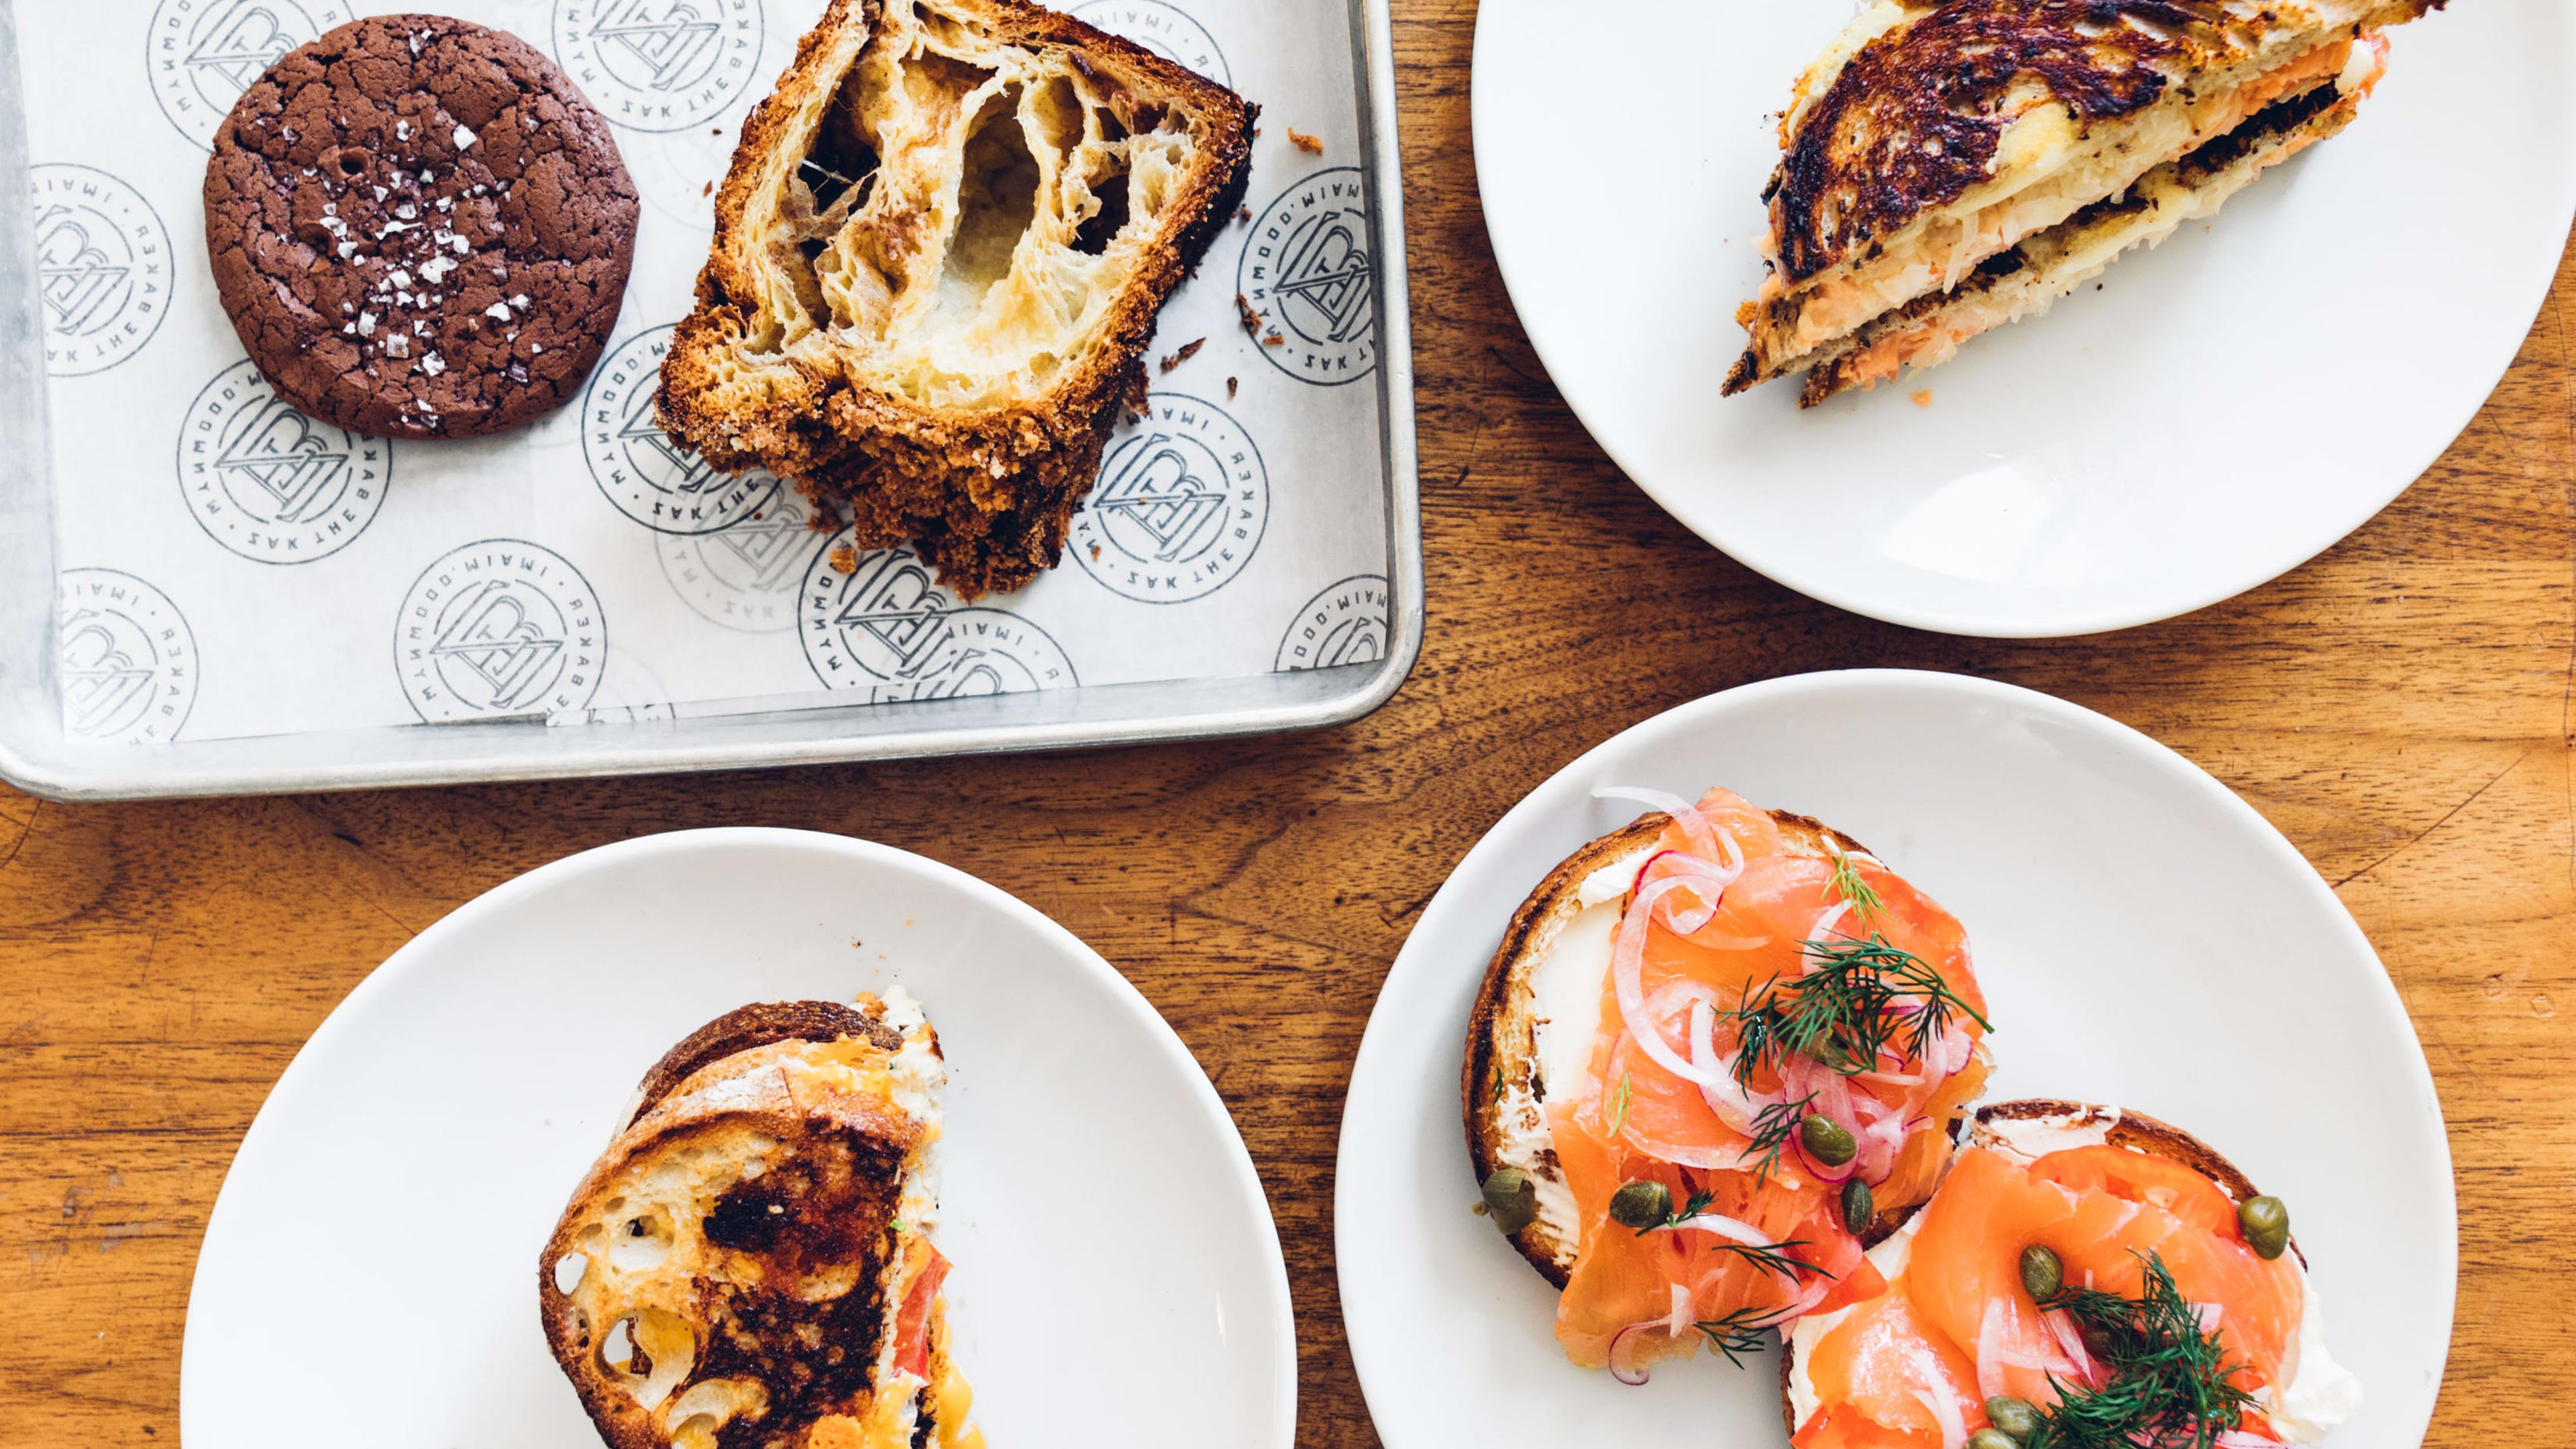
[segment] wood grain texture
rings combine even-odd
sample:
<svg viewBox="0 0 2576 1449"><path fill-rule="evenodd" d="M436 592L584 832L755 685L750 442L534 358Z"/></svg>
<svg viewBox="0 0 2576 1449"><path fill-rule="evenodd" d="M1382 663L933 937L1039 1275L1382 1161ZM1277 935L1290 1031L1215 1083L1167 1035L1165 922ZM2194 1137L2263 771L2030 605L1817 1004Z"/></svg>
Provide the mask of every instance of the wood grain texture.
<svg viewBox="0 0 2576 1449"><path fill-rule="evenodd" d="M1872 623L1802 600L1704 547L1623 480L1565 411L1512 317L1481 228L1466 117L1472 6L1396 0L1428 556L1429 646L1400 696L1364 722L1302 737L1064 756L227 802L66 808L0 792L0 1274L9 1307L0 1444L138 1446L173 1440L183 1313L199 1238L227 1162L266 1090L322 1016L379 960L442 913L534 866L607 841L688 825L769 824L848 832L919 851L979 875L1047 911L1122 966L1194 1050L1243 1127L1288 1251L1302 1345L1301 1444L1374 1444L1340 1329L1328 1215L1344 1082L1377 987L1411 923L1457 859L1528 787L1620 728L1706 692L1809 668L1900 665L1979 673L2063 695L2161 737L2241 791L2301 847L2361 920L2415 1018L2452 1122L2463 1227L2460 1315L2432 1444L2525 1443L2576 1391L2576 1303L2554 1251L2576 1228L2576 774L2570 705L2576 682L2576 265L2567 264L2509 376L2454 448L2400 501L2324 556L2269 586L2185 619L2110 636L2030 643L1945 639Z"/></svg>

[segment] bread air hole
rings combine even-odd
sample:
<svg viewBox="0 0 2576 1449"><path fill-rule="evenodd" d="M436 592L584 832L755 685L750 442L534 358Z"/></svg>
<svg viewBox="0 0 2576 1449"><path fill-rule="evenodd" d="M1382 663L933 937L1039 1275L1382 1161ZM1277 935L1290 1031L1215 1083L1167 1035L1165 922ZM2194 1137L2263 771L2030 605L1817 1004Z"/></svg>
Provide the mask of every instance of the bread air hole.
<svg viewBox="0 0 2576 1449"><path fill-rule="evenodd" d="M746 203L746 230L767 239L741 260L769 272L762 315L747 319L738 356L756 367L783 353L802 357L916 405L968 409L1025 405L1048 392L1068 359L1083 356L1162 223L1198 147L1188 118L1139 100L1115 75L1045 47L1019 47L986 34L982 16L932 0L887 0L878 25L824 98L805 113L803 155L775 172L771 191Z"/></svg>
<svg viewBox="0 0 2576 1449"><path fill-rule="evenodd" d="M670 1255L674 1242L674 1231L670 1218L657 1209L623 1220L609 1242L608 1255L611 1265L620 1272L645 1272L659 1267Z"/></svg>
<svg viewBox="0 0 2576 1449"><path fill-rule="evenodd" d="M569 1253L556 1260L551 1271L552 1280L559 1294L570 1295L580 1284L587 1271L588 1261L584 1255L577 1253Z"/></svg>
<svg viewBox="0 0 2576 1449"><path fill-rule="evenodd" d="M646 1308L620 1316L600 1340L598 1358L603 1371L624 1386L642 1408L650 1410L659 1406L687 1378L695 1360L695 1337L685 1320L661 1309Z"/></svg>

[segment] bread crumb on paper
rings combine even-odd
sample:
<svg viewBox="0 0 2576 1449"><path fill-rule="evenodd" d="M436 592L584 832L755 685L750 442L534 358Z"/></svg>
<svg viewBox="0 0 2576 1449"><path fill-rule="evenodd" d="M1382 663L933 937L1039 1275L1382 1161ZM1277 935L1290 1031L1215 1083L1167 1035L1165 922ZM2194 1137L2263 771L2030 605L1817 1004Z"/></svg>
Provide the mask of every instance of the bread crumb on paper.
<svg viewBox="0 0 2576 1449"><path fill-rule="evenodd" d="M1288 130L1289 138L1297 148L1309 154L1319 155L1323 153L1324 147L1321 138L1297 130L1291 126Z"/></svg>
<svg viewBox="0 0 2576 1449"><path fill-rule="evenodd" d="M1918 407L1927 408L1932 405L1934 395L1933 390L1927 388L1910 394L1910 400Z"/></svg>
<svg viewBox="0 0 2576 1449"><path fill-rule="evenodd" d="M857 566L857 556L854 548L848 544L842 544L835 547L828 556L829 565L837 572L846 575L855 573Z"/></svg>

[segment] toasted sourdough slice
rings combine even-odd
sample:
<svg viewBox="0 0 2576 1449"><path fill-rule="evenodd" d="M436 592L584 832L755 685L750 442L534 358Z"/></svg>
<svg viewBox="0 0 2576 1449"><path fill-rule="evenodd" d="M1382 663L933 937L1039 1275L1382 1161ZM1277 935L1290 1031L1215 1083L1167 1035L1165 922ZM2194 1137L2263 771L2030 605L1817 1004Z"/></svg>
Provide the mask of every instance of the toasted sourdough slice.
<svg viewBox="0 0 2576 1449"><path fill-rule="evenodd" d="M1965 342L1992 329L2044 313L2131 249L2156 246L2187 222L2211 216L2262 172L2343 129L2353 119L2377 68L2349 90L2330 84L2272 104L2240 126L2184 157L2149 171L2123 194L2097 203L1985 260L1953 289L1925 294L1816 349L1806 363L1800 404L1812 407L1843 391L1894 379L1904 366L1920 371L1949 360Z"/></svg>
<svg viewBox="0 0 2576 1449"><path fill-rule="evenodd" d="M1883 0L1865 11L1801 80L1782 123L1783 157L1767 188L1769 277L1739 313L1750 343L1724 385L1730 394L1801 368L1815 349L1924 294L1956 285L1979 263L2233 130L2276 100L2334 82L2349 63L2355 38L2435 8L2442 0Z"/></svg>
<svg viewBox="0 0 2576 1449"><path fill-rule="evenodd" d="M1159 310L1238 203L1248 180L1253 107L1231 92L1127 42L1021 0L833 0L772 93L751 115L716 204L716 233L693 311L675 333L657 395L662 426L724 471L763 467L798 482L831 517L848 512L861 548L914 540L948 585L967 597L1022 586L1059 560L1071 512L1090 486L1122 402L1145 391L1143 355Z"/></svg>
<svg viewBox="0 0 2576 1449"><path fill-rule="evenodd" d="M1959 1134L1962 1146L1998 1147L2026 1159L2066 1146L2100 1144L2132 1150L2176 1162L2215 1183L2234 1202L2241 1203L2259 1194L2257 1188L2230 1160L2188 1132L2150 1116L2116 1107L2049 1099L2022 1099L1989 1104L1979 1109ZM1793 1438L1801 1426L1799 1346L1822 1336L1805 1324L1784 1335L1780 1377L1784 1421ZM1929 1203L1906 1209L1888 1227L1901 1229ZM2293 1236L2288 1249L2304 1270L2305 1259Z"/></svg>
<svg viewBox="0 0 2576 1449"><path fill-rule="evenodd" d="M1552 1069L1560 1084L1589 1070L1592 1042L1589 1032L1552 1050L1547 1005L1552 971L1568 972L1567 988L1598 1002L1609 965L1606 937L1622 910L1632 882L1672 818L1656 811L1586 845L1557 866L1522 903L1511 920L1480 988L1469 1019L1462 1084L1463 1117L1469 1153L1479 1182L1504 1166L1520 1169L1535 1183L1539 1213L1509 1239L1528 1261L1560 1291L1567 1286L1580 1246L1573 1196L1551 1146L1544 1112ZM1791 843L1823 858L1837 852L1871 858L1865 846L1811 818L1773 809L1769 814ZM1606 944L1587 954L1582 944L1597 932ZM1864 1239L1894 1226L1894 1214ZM1572 948L1560 959L1560 943Z"/></svg>
<svg viewBox="0 0 2576 1449"><path fill-rule="evenodd" d="M539 1261L540 1308L548 1342L604 1440L617 1448L897 1449L980 1444L965 1421L971 1397L948 1355L941 1282L946 1266L928 1240L938 1211L934 1159L944 1073L935 1032L899 989L849 1005L816 1001L751 1005L716 1019L673 1048L646 1076L616 1138L575 1190Z"/></svg>

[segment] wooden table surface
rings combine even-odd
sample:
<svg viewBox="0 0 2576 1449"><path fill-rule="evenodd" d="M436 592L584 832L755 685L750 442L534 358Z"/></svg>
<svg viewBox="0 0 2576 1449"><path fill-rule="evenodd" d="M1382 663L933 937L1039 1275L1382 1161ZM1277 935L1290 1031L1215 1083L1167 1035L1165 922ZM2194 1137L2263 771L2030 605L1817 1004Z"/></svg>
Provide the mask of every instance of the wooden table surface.
<svg viewBox="0 0 2576 1449"><path fill-rule="evenodd" d="M533 867L604 842L679 827L747 823L833 830L908 847L983 877L1051 914L1123 968L1192 1047L1239 1122L1265 1181L1289 1259L1301 1342L1300 1444L1373 1444L1340 1326L1329 1218L1343 1085L1380 980L1431 893L1480 834L1524 792L1585 749L1668 706L1751 680L1821 668L1889 664L1979 673L2059 694L2146 730L2233 785L2294 840L2361 921L2413 1015L2451 1122L2462 1226L2459 1315L2432 1444L2547 1443L2576 1387L2576 1307L2560 1252L2576 1231L2576 866L2570 704L2576 673L2574 265L2568 265L2498 393L2445 457L2395 505L2316 561L2248 595L2175 622L2084 640L1998 643L1923 635L1845 615L1778 588L1702 545L1627 484L1566 412L1512 317L1483 234L1468 138L1469 5L1396 0L1428 563L1429 644L1399 697L1356 725L1297 737L1061 756L174 804L62 807L0 792L0 1444L126 1446L173 1442L184 1309L203 1226L230 1158L268 1088L327 1011L387 954L447 911Z"/></svg>

